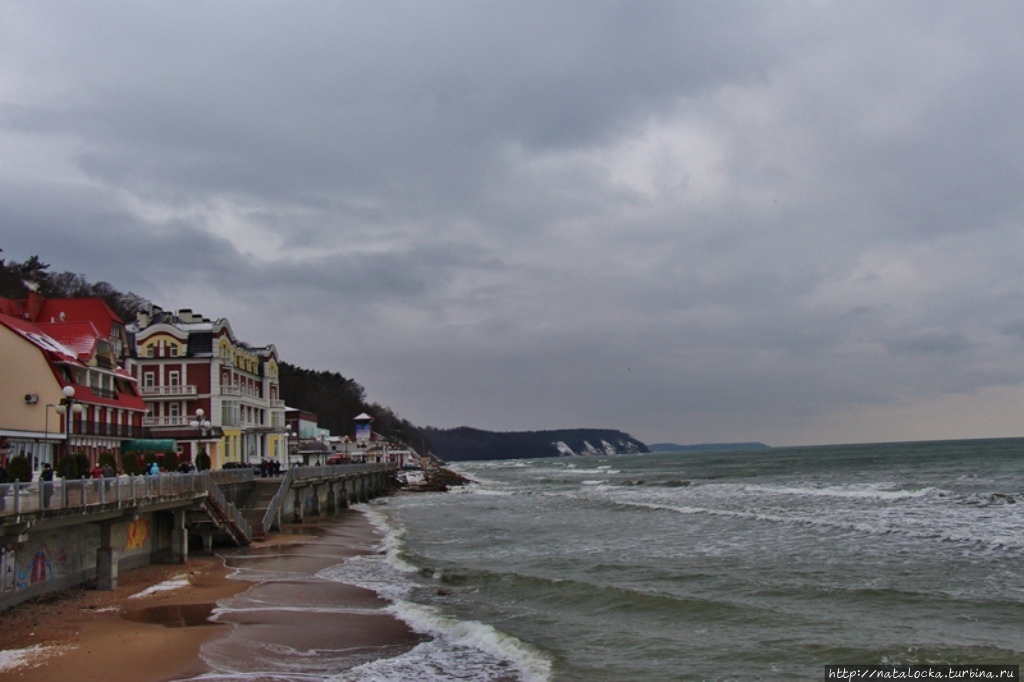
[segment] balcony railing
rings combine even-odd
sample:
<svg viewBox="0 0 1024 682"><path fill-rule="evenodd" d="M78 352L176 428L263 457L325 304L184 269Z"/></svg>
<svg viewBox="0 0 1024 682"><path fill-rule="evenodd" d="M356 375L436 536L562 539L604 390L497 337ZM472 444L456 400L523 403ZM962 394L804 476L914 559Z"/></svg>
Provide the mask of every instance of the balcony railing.
<svg viewBox="0 0 1024 682"><path fill-rule="evenodd" d="M190 416L165 416L161 417L155 416L147 416L143 418L143 426L148 427L164 428L171 427L189 427L194 417Z"/></svg>
<svg viewBox="0 0 1024 682"><path fill-rule="evenodd" d="M157 398L166 397L171 398L195 396L198 395L197 385L174 385L172 386L142 386L140 390L143 398Z"/></svg>
<svg viewBox="0 0 1024 682"><path fill-rule="evenodd" d="M118 395L117 391L109 389L94 386L89 388L93 394L99 397L110 399L116 399Z"/></svg>
<svg viewBox="0 0 1024 682"><path fill-rule="evenodd" d="M225 396L238 397L247 397L257 399L262 399L260 395L257 391L249 389L244 389L240 387L230 386L220 386L220 394Z"/></svg>

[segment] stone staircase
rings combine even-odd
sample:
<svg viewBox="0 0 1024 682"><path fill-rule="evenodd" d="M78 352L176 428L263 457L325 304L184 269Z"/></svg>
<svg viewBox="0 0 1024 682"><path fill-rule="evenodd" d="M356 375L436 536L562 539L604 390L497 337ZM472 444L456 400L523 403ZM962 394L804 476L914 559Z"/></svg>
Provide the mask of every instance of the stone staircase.
<svg viewBox="0 0 1024 682"><path fill-rule="evenodd" d="M284 480L280 477L273 477L269 478L253 478L253 487L244 503L240 506L240 510L251 526L253 539L265 539L267 530L263 528L263 521L273 499L280 489Z"/></svg>

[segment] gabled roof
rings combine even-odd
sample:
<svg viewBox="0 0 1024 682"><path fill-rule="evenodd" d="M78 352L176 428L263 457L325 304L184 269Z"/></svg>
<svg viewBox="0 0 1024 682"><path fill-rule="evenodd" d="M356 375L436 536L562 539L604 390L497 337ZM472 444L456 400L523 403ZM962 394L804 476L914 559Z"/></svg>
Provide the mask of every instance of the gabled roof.
<svg viewBox="0 0 1024 682"><path fill-rule="evenodd" d="M103 337L109 337L114 323L123 325L123 321L100 297L81 298L45 299L40 308L36 320L39 324L62 322L69 323L92 322Z"/></svg>
<svg viewBox="0 0 1024 682"><path fill-rule="evenodd" d="M50 357L58 361L76 361L79 354L48 334L37 325L11 316L0 314L0 323L39 348Z"/></svg>
<svg viewBox="0 0 1024 682"><path fill-rule="evenodd" d="M89 323L65 323L38 325L19 318L0 314L0 325L7 328L39 349L44 359L53 369L58 382L63 384L62 373L56 370L56 365L69 364L85 368L92 358L99 340L97 328ZM135 379L119 365L111 370L126 383L126 391L118 391L116 399L95 394L88 385L75 383L76 399L92 404L107 405L138 411L146 410L145 403L134 387Z"/></svg>
<svg viewBox="0 0 1024 682"><path fill-rule="evenodd" d="M95 354L98 341L101 337L100 332L92 322L65 322L53 324L43 323L37 324L38 328L63 345L74 352L77 358L83 362L89 362Z"/></svg>

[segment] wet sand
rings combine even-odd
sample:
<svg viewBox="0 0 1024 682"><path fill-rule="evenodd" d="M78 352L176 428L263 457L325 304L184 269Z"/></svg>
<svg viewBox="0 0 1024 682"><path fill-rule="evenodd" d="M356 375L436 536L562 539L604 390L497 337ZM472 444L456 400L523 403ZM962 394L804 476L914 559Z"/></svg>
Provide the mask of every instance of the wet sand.
<svg viewBox="0 0 1024 682"><path fill-rule="evenodd" d="M320 662L346 669L362 662L403 653L423 640L403 623L381 610L386 604L371 591L340 583L308 580L317 571L359 554L369 553L380 539L364 515L349 509L326 521L287 530L248 547L224 550L223 558L191 555L186 565L151 565L120 574L117 591L77 589L48 602L24 604L0 614L0 678L36 682L61 680L123 682L164 682L188 679L212 670L199 653L227 673L263 670L281 660L308 658L311 651ZM217 624L207 620L217 603L224 605ZM135 597L151 586L169 586L181 585ZM22 653L11 668L12 654Z"/></svg>

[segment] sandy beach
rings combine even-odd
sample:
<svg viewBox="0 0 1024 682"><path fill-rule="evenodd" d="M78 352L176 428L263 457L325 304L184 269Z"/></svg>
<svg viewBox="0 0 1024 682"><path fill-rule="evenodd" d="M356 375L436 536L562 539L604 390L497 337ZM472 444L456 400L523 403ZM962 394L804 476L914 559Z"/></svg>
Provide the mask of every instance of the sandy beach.
<svg viewBox="0 0 1024 682"><path fill-rule="evenodd" d="M296 628L294 616L279 622L263 615L228 618L221 624L205 620L217 603L252 589L287 598L288 583L264 584L249 577L243 580L229 578L240 563L253 562L294 571L315 570L324 559L309 560L310 546L329 546L332 559L370 552L379 539L364 514L350 509L329 520L276 533L266 541L243 548L224 548L221 556L191 555L187 564L147 566L120 574L117 590L76 589L49 600L23 604L0 614L0 678L31 682L63 680L121 682L163 682L187 679L211 670L199 654L204 643L231 638L226 650L244 658L247 647L268 643L313 648L329 642L336 647L339 640L352 651L361 651L364 659L406 651L422 639L404 624L384 612L371 612L384 604L373 592L346 585L331 585L330 600L368 611L321 628Z"/></svg>

